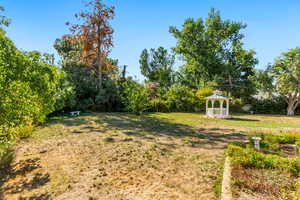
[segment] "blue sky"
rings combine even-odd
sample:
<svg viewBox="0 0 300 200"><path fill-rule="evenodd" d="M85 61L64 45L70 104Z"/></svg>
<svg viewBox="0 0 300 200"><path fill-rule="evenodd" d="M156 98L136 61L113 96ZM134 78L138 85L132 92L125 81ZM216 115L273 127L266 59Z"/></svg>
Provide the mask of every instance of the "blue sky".
<svg viewBox="0 0 300 200"><path fill-rule="evenodd" d="M245 22L248 26L243 32L245 36L244 42L247 49L254 49L257 53L259 61L257 68L263 68L284 51L300 45L300 0L245 0L241 1L231 0L106 0L105 3L116 6L116 16L112 23L115 30L114 37L114 47L110 56L119 59L120 64L128 64L129 75L135 75L138 79L142 79L139 70L139 56L143 48L155 48L159 46L170 48L176 44L176 41L168 31L170 25L180 27L186 18L190 17L195 18L205 18L211 7L221 10L222 18ZM36 50L44 52L55 53L53 46L54 40L69 32L64 22L74 20L74 14L83 8L82 0L0 0L0 4L6 8L5 15L9 17L12 21L11 26L6 29L8 36L14 41L18 48L25 50Z"/></svg>

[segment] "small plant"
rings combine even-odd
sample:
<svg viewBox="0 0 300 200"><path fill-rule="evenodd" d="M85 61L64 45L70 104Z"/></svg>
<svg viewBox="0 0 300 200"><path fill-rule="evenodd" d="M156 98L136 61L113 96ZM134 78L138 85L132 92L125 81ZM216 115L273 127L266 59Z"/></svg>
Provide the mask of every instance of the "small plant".
<svg viewBox="0 0 300 200"><path fill-rule="evenodd" d="M0 144L0 170L8 166L9 166L12 161L14 157L14 153L11 147L12 145L11 143L3 142L1 143Z"/></svg>

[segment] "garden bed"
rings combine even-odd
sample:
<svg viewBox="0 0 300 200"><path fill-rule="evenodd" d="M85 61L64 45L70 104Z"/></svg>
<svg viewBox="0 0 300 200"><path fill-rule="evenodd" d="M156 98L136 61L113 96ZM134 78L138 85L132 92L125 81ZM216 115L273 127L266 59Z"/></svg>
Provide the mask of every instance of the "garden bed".
<svg viewBox="0 0 300 200"><path fill-rule="evenodd" d="M228 156L230 156L232 169L231 176L231 187L234 199L279 199L299 199L300 195L299 190L300 163L299 150L298 144L299 146L300 137L292 133L282 133L278 134L272 133L255 133L249 135L249 142L236 142L229 144L227 151ZM252 137L258 137L262 138L260 146L262 148L258 151L253 148L253 144Z"/></svg>

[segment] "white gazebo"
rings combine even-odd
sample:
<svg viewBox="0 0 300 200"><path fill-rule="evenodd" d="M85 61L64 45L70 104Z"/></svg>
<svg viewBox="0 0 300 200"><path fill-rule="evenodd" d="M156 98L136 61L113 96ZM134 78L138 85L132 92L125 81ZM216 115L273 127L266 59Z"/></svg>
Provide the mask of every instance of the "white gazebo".
<svg viewBox="0 0 300 200"><path fill-rule="evenodd" d="M230 118L229 111L229 102L230 98L226 96L221 95L220 92L221 91L215 91L213 95L205 98L206 100L206 116L212 118ZM219 108L215 108L214 106L217 101L219 102ZM209 104L211 101L211 108L209 108ZM224 104L226 104L225 107L224 109Z"/></svg>

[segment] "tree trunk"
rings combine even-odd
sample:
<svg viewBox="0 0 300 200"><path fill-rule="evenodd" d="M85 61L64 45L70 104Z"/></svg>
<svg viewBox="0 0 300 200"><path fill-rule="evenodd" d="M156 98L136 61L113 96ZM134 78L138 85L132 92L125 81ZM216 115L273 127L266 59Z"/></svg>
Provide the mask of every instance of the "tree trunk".
<svg viewBox="0 0 300 200"><path fill-rule="evenodd" d="M299 103L298 97L297 96L295 100L294 98L288 100L287 103L288 103L287 114L289 116L294 116L295 112L296 109Z"/></svg>
<svg viewBox="0 0 300 200"><path fill-rule="evenodd" d="M97 87L97 89L99 92L102 88L102 78L103 80L102 75L102 67L101 60L100 56L98 56L96 64L96 67L97 71L96 69L97 75L97 85L96 83Z"/></svg>
<svg viewBox="0 0 300 200"><path fill-rule="evenodd" d="M294 116L294 111L293 106L288 105L287 112L287 116Z"/></svg>

